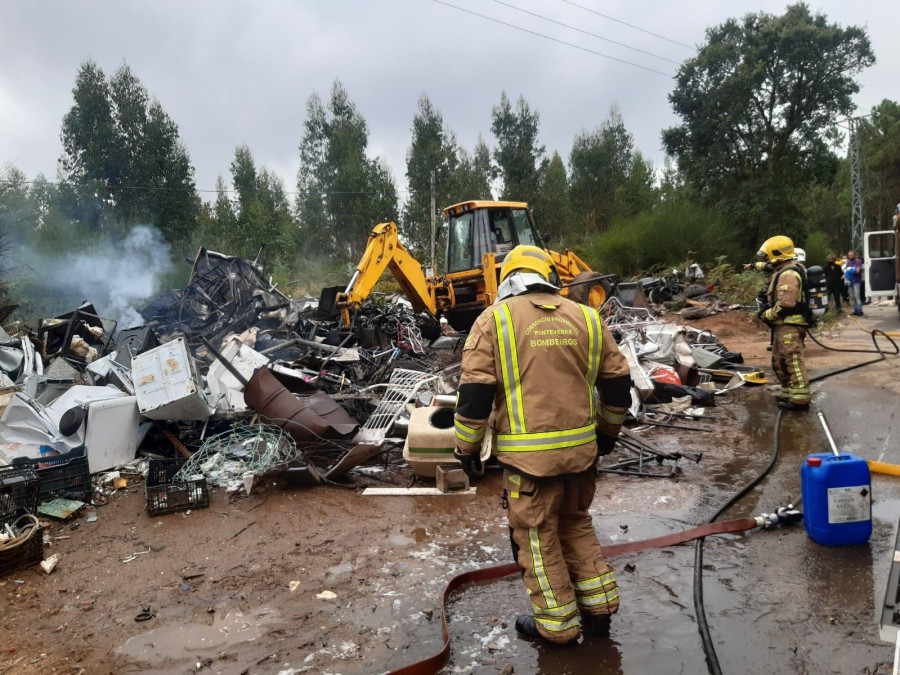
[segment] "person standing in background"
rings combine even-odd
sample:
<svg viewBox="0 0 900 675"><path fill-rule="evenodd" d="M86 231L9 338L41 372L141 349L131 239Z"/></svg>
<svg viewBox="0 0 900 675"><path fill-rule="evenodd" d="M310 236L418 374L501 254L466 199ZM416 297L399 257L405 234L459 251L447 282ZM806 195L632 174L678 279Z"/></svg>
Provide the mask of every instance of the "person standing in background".
<svg viewBox="0 0 900 675"><path fill-rule="evenodd" d="M847 256L843 269L845 282L849 290L850 300L854 308L853 313L856 316L863 316L861 293L861 285L863 265L862 261L857 257L855 251L849 250Z"/></svg>
<svg viewBox="0 0 900 675"><path fill-rule="evenodd" d="M846 261L846 255L841 255L836 257L836 264L841 270L842 277L841 284L841 294L844 304L850 306L849 286L845 282L843 278L843 272Z"/></svg>
<svg viewBox="0 0 900 675"><path fill-rule="evenodd" d="M830 253L826 258L826 262L824 268L824 272L826 280L827 290L830 299L829 302L834 306L836 313L841 314L841 297L845 288L843 277L843 271L836 261L836 256Z"/></svg>
<svg viewBox="0 0 900 675"><path fill-rule="evenodd" d="M863 256L859 254L858 258L861 264L860 273L860 299L861 305L866 305L869 301L867 300L866 293L865 268L866 264Z"/></svg>

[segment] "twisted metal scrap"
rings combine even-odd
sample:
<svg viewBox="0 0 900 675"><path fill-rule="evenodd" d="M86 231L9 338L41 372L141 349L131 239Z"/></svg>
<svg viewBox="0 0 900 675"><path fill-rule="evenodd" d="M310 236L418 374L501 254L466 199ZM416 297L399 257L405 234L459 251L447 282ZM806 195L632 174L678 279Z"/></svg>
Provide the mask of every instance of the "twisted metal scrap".
<svg viewBox="0 0 900 675"><path fill-rule="evenodd" d="M256 425L252 426L235 424L229 431L217 434L208 438L197 452L192 455L173 478L173 482L182 482L197 474L209 474L217 469L238 478L247 473L259 476L286 465L296 457L297 451L293 439L281 428L269 425Z"/></svg>
<svg viewBox="0 0 900 675"><path fill-rule="evenodd" d="M639 328L650 325L662 323L648 309L624 306L618 298L613 296L609 298L599 310L608 328L613 331L619 331Z"/></svg>

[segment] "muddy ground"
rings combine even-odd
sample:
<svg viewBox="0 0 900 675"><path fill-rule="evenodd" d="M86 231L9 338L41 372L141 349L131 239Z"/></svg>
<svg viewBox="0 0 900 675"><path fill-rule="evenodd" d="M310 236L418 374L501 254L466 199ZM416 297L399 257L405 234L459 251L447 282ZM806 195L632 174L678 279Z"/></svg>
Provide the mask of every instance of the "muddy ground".
<svg viewBox="0 0 900 675"><path fill-rule="evenodd" d="M479 483L476 496L424 497L362 497L360 490L338 487L294 488L273 480L248 497L231 499L222 489L214 492L210 508L152 518L147 515L142 485L124 490L98 511L98 522L53 525L45 552L62 557L57 570L47 577L37 568L0 579L0 674L137 672L174 673L380 673L407 664L440 649L439 598L445 582L458 571L509 560L508 536L495 473ZM809 540L802 527L709 539L705 548L706 611L719 658L725 673L890 673L891 645L879 641L876 612L882 601L900 506L900 480L874 475L874 533L868 545L826 549ZM512 623L529 605L518 577L464 590L450 604L453 657L447 672L496 673L511 665L516 673L702 673L706 669L692 604L693 545L626 555L613 560L622 591L622 607L607 638L590 637L567 649L538 646L517 638ZM702 425L713 432L650 430L646 436L666 448L703 452L699 465L682 460L675 478L637 478L601 474L592 511L601 542L643 539L701 523L768 462L774 441L775 408L769 390L745 387L721 401ZM824 410L842 447L866 458L900 462L896 421L900 358L828 379L814 386L814 409ZM731 518L772 510L800 494L799 465L808 452L826 451L825 440L813 415L793 414L783 421L779 462L769 478L724 517ZM733 312L699 321L752 363L767 365L767 331L744 314ZM812 345L807 352L811 376L868 359L865 355L828 352ZM830 345L868 348L870 338L846 317L827 333ZM864 324L900 331L895 307L869 309ZM134 619L147 606L155 616L146 622ZM334 599L316 598L327 589Z"/></svg>

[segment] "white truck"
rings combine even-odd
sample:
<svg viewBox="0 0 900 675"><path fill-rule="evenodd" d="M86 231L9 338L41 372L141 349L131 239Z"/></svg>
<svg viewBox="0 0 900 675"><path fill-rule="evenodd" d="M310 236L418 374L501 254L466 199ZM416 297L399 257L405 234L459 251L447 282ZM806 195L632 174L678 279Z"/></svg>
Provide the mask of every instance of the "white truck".
<svg viewBox="0 0 900 675"><path fill-rule="evenodd" d="M900 312L900 204L898 204L893 220L893 230L888 230L868 232L864 234L864 252L865 266L864 271L867 297L895 297Z"/></svg>

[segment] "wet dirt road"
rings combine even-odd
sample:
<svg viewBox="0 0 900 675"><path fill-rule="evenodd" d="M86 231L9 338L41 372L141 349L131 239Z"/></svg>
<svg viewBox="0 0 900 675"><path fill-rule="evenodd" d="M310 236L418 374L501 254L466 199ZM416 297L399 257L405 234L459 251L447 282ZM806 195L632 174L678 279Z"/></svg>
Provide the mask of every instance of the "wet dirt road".
<svg viewBox="0 0 900 675"><path fill-rule="evenodd" d="M230 500L219 490L210 509L149 519L140 488L99 510L98 523L55 527L52 551L63 556L58 570L48 577L31 570L0 579L0 672L315 673L376 673L403 666L440 648L439 599L445 582L458 571L509 560L508 535L498 493L499 476L488 476L474 497L408 498L366 497L345 488L291 490L270 485L247 499ZM886 673L893 647L878 640L876 609L880 606L900 510L900 479L873 475L873 537L864 547L824 548L811 541L800 527L710 539L705 546L706 617L725 673ZM626 555L612 561L622 589L622 607L607 638L588 637L568 649L538 646L517 638L511 623L529 605L518 577L467 589L454 597L450 608L453 658L446 672L497 673L510 664L517 673L703 673L706 668L694 617L691 589L693 545ZM603 474L592 510L601 541L635 540L680 530L703 521L768 462L774 440L775 409L769 391L742 389L713 410L715 433L652 431L647 435L665 448L704 452L701 463L680 461L681 473L673 479L641 479ZM869 459L900 463L897 420L899 359L835 377L814 387L814 407L825 412L841 447ZM799 465L807 453L826 451L825 438L812 414L784 417L779 462L770 477L724 517L731 518L772 510L799 495ZM812 376L868 357L828 354L809 361ZM141 623L133 619L147 605L156 617ZM324 590L334 591L333 600L315 597ZM121 562L137 551L150 551L127 563ZM844 334L844 345L858 339Z"/></svg>

